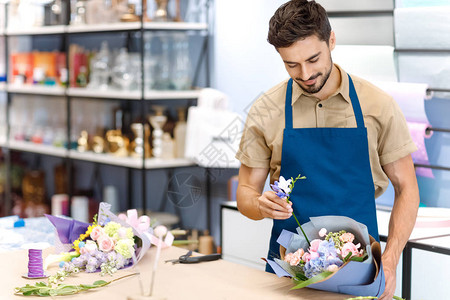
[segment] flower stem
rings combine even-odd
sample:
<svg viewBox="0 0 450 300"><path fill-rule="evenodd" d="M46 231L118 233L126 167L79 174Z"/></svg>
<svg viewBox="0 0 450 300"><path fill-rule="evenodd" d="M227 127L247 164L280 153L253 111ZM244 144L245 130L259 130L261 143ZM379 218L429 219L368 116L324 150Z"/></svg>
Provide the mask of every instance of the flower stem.
<svg viewBox="0 0 450 300"><path fill-rule="evenodd" d="M310 242L305 233L303 229L300 224L300 223L294 213L293 211L292 214L296 221L304 236L309 246L311 246ZM306 177L305 176L301 176L301 174L299 174L295 179L291 177L292 182L290 186L291 192L293 189L296 181L300 179L306 179ZM286 199L287 202L289 203L290 194Z"/></svg>

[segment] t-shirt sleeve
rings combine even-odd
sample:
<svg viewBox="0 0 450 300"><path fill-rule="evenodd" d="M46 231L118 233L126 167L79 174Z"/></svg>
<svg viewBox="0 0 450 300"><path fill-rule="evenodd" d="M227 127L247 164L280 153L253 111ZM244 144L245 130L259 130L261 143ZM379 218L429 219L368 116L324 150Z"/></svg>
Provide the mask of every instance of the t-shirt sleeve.
<svg viewBox="0 0 450 300"><path fill-rule="evenodd" d="M391 100L384 110L383 122L381 122L381 127L378 140L378 151L381 165L383 166L406 156L416 151L417 148L411 137L406 120L398 104L391 97Z"/></svg>
<svg viewBox="0 0 450 300"><path fill-rule="evenodd" d="M243 164L249 167L254 168L270 168L270 160L272 153L271 149L267 144L264 134L264 130L261 125L252 116L256 115L255 109L255 105L253 105L250 110L247 117L243 131L240 143L239 148L236 154L236 158Z"/></svg>

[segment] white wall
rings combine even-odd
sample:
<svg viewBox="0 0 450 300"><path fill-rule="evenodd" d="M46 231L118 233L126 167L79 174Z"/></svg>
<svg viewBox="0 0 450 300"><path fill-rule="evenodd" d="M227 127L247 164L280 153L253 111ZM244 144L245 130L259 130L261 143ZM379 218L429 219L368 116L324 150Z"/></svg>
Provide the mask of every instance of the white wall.
<svg viewBox="0 0 450 300"><path fill-rule="evenodd" d="M214 53L212 87L222 91L229 96L234 111L243 115L246 107L260 94L288 77L287 73L281 60L274 47L267 42L268 25L271 17L277 8L287 0L240 1L236 0L216 0L215 4L214 29Z"/></svg>

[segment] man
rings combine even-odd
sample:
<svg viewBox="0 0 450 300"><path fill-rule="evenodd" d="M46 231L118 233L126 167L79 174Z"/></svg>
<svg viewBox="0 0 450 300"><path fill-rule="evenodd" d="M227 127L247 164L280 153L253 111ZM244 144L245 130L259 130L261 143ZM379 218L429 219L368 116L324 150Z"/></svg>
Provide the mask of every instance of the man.
<svg viewBox="0 0 450 300"><path fill-rule="evenodd" d="M379 240L376 219L375 198L384 192L390 178L395 190L395 200L391 215L387 245L382 257L386 283L384 293L380 299L391 299L395 290L396 270L400 255L414 226L419 202L419 195L411 153L417 149L410 137L406 122L398 106L390 96L366 81L347 73L332 62L331 53L336 43L336 37L330 26L325 10L314 1L292 0L281 6L270 20L268 39L280 55L291 78L275 86L253 104L248 116L237 157L241 162L237 195L238 207L242 214L252 219L273 218L274 222L270 244L269 257L279 254L276 239L283 228L295 232L296 224L292 217L293 210L301 223L307 222L311 216L330 215L345 215L367 225L369 232L375 239ZM299 174L305 175L308 179L298 181L291 195L292 202L288 203L270 191L262 192L268 173L272 183L282 175L286 178L295 177ZM255 117L263 106L280 109L280 116L260 118Z"/></svg>

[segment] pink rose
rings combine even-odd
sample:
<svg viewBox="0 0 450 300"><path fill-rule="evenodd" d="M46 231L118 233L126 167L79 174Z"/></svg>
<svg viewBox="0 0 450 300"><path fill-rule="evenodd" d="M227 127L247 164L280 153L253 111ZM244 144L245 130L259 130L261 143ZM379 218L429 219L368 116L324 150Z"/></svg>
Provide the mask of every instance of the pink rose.
<svg viewBox="0 0 450 300"><path fill-rule="evenodd" d="M312 241L311 240L310 252L317 252L320 244L322 241L320 239L316 239Z"/></svg>
<svg viewBox="0 0 450 300"><path fill-rule="evenodd" d="M96 226L96 228L95 226L91 232L90 236L92 240L96 241L97 240L103 235L104 235L104 232L102 227L98 226Z"/></svg>
<svg viewBox="0 0 450 300"><path fill-rule="evenodd" d="M311 258L311 254L307 252L306 251L302 257L302 259L305 263L308 262Z"/></svg>
<svg viewBox="0 0 450 300"><path fill-rule="evenodd" d="M97 241L99 250L103 251L104 252L108 252L114 249L115 243L115 242L113 239L106 235L102 235Z"/></svg>
<svg viewBox="0 0 450 300"><path fill-rule="evenodd" d="M290 263L291 260L293 256L293 253L289 253L285 255L284 260L286 262Z"/></svg>
<svg viewBox="0 0 450 300"><path fill-rule="evenodd" d="M352 256L359 256L360 254L359 250L358 249L360 244L356 245L355 246L352 242L348 242L346 243L345 243L341 250L341 254L343 258L348 257L346 256L350 253L352 253L351 257Z"/></svg>
<svg viewBox="0 0 450 300"><path fill-rule="evenodd" d="M301 259L300 257L294 254L291 258L290 263L291 266L295 266L299 264Z"/></svg>
<svg viewBox="0 0 450 300"><path fill-rule="evenodd" d="M314 259L319 258L319 253L317 252L312 252L310 258L310 259Z"/></svg>
<svg viewBox="0 0 450 300"><path fill-rule="evenodd" d="M299 249L293 254L299 257L300 258L303 256L305 252L304 251L302 248Z"/></svg>
<svg viewBox="0 0 450 300"><path fill-rule="evenodd" d="M339 237L340 240L345 243L350 242L352 243L354 240L354 235L351 233L347 232L343 234Z"/></svg>

